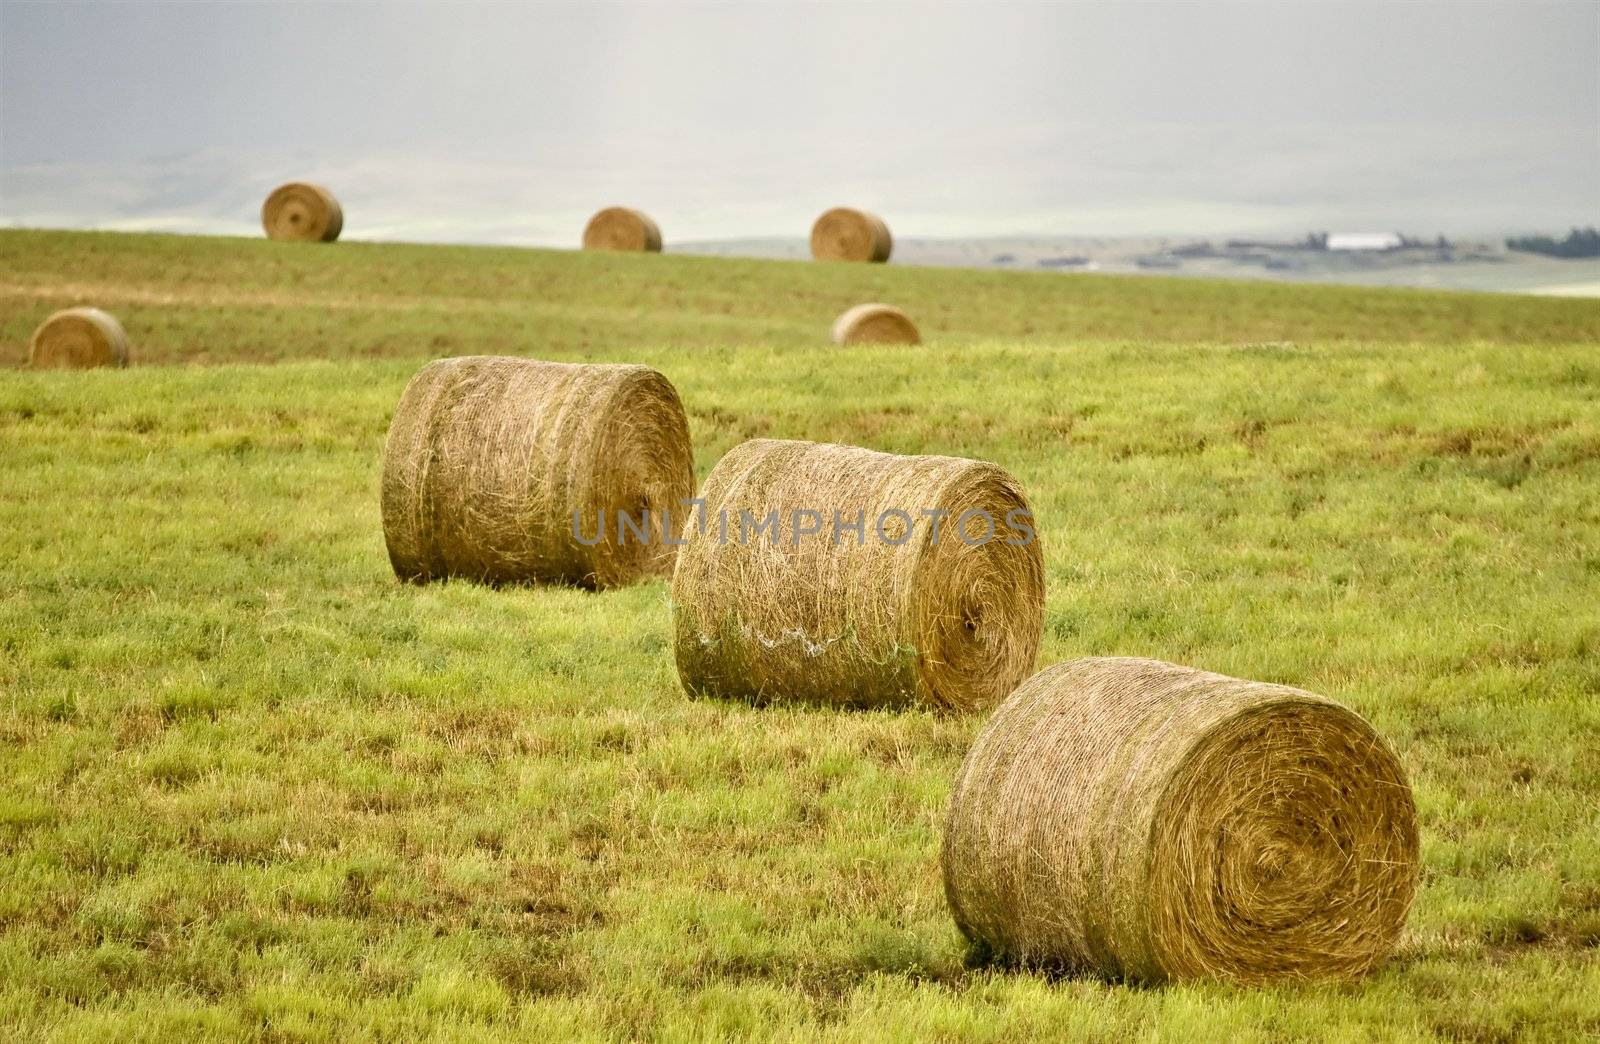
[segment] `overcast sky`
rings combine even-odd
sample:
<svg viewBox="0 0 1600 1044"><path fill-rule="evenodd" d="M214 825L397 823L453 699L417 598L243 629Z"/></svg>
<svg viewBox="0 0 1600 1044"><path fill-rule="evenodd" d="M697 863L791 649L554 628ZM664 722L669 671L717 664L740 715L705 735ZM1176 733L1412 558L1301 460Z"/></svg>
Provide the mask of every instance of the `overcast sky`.
<svg viewBox="0 0 1600 1044"><path fill-rule="evenodd" d="M820 209L844 202L880 210L899 236L1198 234L1374 229L1472 235L1600 223L1600 2L1248 3L600 3L473 6L291 3L0 3L0 224L256 232L261 197L285 178L321 179L344 203L350 237L573 244L588 212L615 202L652 212L670 240L803 235Z"/></svg>

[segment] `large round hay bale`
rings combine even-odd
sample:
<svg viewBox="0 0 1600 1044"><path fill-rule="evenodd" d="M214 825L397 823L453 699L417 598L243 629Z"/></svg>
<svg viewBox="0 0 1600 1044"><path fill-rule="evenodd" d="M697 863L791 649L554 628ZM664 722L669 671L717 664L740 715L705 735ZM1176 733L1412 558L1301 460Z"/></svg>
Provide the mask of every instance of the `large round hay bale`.
<svg viewBox="0 0 1600 1044"><path fill-rule="evenodd" d="M601 250L643 252L661 252L662 238L659 228L651 218L642 212L631 208L617 206L603 209L594 215L586 225L583 235L583 249L588 250Z"/></svg>
<svg viewBox="0 0 1600 1044"><path fill-rule="evenodd" d="M879 303L867 303L852 307L840 315L833 324L832 337L834 343L841 345L876 344L920 344L920 335L915 325L905 312L893 306Z"/></svg>
<svg viewBox="0 0 1600 1044"><path fill-rule="evenodd" d="M1096 657L1053 666L1032 677L1002 704L968 753L953 794L942 856L946 893L959 927L977 946L1004 960L1143 981L1210 978L1249 983L1360 975L1389 955L1405 920L1418 878L1418 835L1414 802L1401 764L1384 740L1361 717L1331 700L1290 687L1246 681L1153 660Z"/></svg>
<svg viewBox="0 0 1600 1044"><path fill-rule="evenodd" d="M763 439L742 443L720 460L701 489L702 507L679 552L672 585L675 659L686 690L758 702L791 701L837 706L888 706L915 703L966 710L995 703L1032 670L1042 631L1043 566L1027 500L1017 481L995 464L940 456L900 456L847 446Z"/></svg>
<svg viewBox="0 0 1600 1044"><path fill-rule="evenodd" d="M816 260L845 261L886 262L892 251L892 239L885 223L874 214L851 208L833 208L823 213L814 223L811 233L811 254Z"/></svg>
<svg viewBox="0 0 1600 1044"><path fill-rule="evenodd" d="M58 311L47 318L35 331L30 342L29 365L41 368L88 368L110 366L126 366L130 349L125 332L116 318L98 308L77 307Z"/></svg>
<svg viewBox="0 0 1600 1044"><path fill-rule="evenodd" d="M421 581L450 576L490 582L546 582L605 588L669 570L693 491L692 452L685 415L675 388L663 375L645 366L568 364L499 357L464 357L431 362L411 379L395 412L384 452L382 507L385 536L393 569L402 580Z"/></svg>
<svg viewBox="0 0 1600 1044"><path fill-rule="evenodd" d="M342 208L332 194L323 186L302 182L290 182L276 188L265 200L262 210L262 222L267 235L271 240L302 242L333 242L342 232L343 219Z"/></svg>

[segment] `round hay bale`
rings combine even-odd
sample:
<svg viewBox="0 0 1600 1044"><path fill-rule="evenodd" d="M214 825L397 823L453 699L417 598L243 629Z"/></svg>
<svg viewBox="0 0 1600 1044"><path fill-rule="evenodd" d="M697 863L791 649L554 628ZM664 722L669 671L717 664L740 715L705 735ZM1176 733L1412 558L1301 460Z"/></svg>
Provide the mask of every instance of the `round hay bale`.
<svg viewBox="0 0 1600 1044"><path fill-rule="evenodd" d="M833 324L832 337L834 343L841 345L874 344L920 344L920 336L916 326L905 312L898 308L880 303L868 303L854 306L840 315Z"/></svg>
<svg viewBox="0 0 1600 1044"><path fill-rule="evenodd" d="M493 583L546 582L605 588L669 572L693 488L692 453L685 414L673 385L660 372L638 365L581 365L498 357L467 357L432 361L411 379L396 410L384 450L382 509L385 537L393 569L401 579L418 582L451 576Z"/></svg>
<svg viewBox="0 0 1600 1044"><path fill-rule="evenodd" d="M343 219L342 208L332 194L323 186L302 182L291 182L280 186L267 197L262 207L262 222L267 235L271 240L301 242L333 242L342 232Z"/></svg>
<svg viewBox="0 0 1600 1044"><path fill-rule="evenodd" d="M69 368L73 369L127 365L129 353L128 339L117 318L97 308L77 307L58 311L47 318L35 331L30 341L29 365L40 368Z"/></svg>
<svg viewBox="0 0 1600 1044"><path fill-rule="evenodd" d="M680 548L672 586L675 660L686 690L762 703L776 701L861 707L921 704L963 710L996 703L1032 670L1042 631L1044 566L1027 499L1014 478L993 463L938 456L900 456L847 446L764 439L744 442L720 460L700 490L703 503Z"/></svg>
<svg viewBox="0 0 1600 1044"><path fill-rule="evenodd" d="M1353 977L1367 971L1391 953L1418 883L1417 815L1404 771L1390 747L1363 718L1333 701L1298 689L1242 680L1149 659L1092 658L1053 666L1032 677L1003 703L970 749L954 788L943 852L945 890L959 928L978 948L1004 960L1149 982L1211 978L1258 985L1279 980Z"/></svg>
<svg viewBox="0 0 1600 1044"><path fill-rule="evenodd" d="M848 208L833 208L823 213L814 223L811 233L811 254L816 260L843 261L887 262L892 251L892 239L885 223L875 215L864 211Z"/></svg>
<svg viewBox="0 0 1600 1044"><path fill-rule="evenodd" d="M601 250L643 252L661 252L662 238L659 228L651 218L640 211L625 207L616 206L602 209L590 219L583 233L583 249L588 250Z"/></svg>

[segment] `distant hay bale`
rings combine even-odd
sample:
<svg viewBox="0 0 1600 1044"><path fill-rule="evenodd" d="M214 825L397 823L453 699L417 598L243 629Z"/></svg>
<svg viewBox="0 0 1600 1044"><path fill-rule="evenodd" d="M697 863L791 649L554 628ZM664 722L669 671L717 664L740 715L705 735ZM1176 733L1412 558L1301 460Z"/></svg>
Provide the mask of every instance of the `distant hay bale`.
<svg viewBox="0 0 1600 1044"><path fill-rule="evenodd" d="M653 220L641 211L625 207L616 206L602 209L590 219L583 233L583 249L588 250L599 250L645 252L661 252L662 238L659 228Z"/></svg>
<svg viewBox="0 0 1600 1044"><path fill-rule="evenodd" d="M905 312L898 308L880 303L867 303L852 307L840 315L833 325L832 338L835 343L841 345L874 344L920 344L920 336L916 326Z"/></svg>
<svg viewBox="0 0 1600 1044"><path fill-rule="evenodd" d="M660 372L638 365L580 365L498 357L467 357L432 361L411 379L396 410L384 450L382 509L385 537L394 572L405 581L423 581L450 576L495 583L545 582L607 588L668 571L687 512L681 503L693 494L692 453L685 414L673 385Z"/></svg>
<svg viewBox="0 0 1600 1044"><path fill-rule="evenodd" d="M117 318L97 308L77 307L58 311L47 318L35 331L30 342L29 362L31 366L42 368L89 368L110 366L119 367L127 365L129 354L128 339Z"/></svg>
<svg viewBox="0 0 1600 1044"><path fill-rule="evenodd" d="M342 232L343 219L342 208L332 194L323 186L302 182L291 182L280 186L267 197L262 209L262 221L267 235L272 240L302 242L333 242Z"/></svg>
<svg viewBox="0 0 1600 1044"><path fill-rule="evenodd" d="M959 928L980 948L1003 960L1149 982L1211 978L1257 984L1279 980L1353 977L1368 971L1392 952L1417 884L1419 855L1415 806L1402 766L1387 744L1362 717L1332 701L1295 688L1241 680L1149 659L1090 658L1049 667L1026 682L998 709L967 755L953 794L942 858L947 896Z"/></svg>
<svg viewBox="0 0 1600 1044"><path fill-rule="evenodd" d="M1032 670L1042 631L1043 564L1026 497L1014 478L993 463L938 456L900 456L847 446L761 439L735 446L713 469L699 494L704 503L680 550L672 584L675 660L685 689L729 698L863 707L920 704L961 710L985 707L999 700Z"/></svg>
<svg viewBox="0 0 1600 1044"><path fill-rule="evenodd" d="M892 251L892 239L885 223L877 216L864 211L848 208L833 208L823 213L814 223L811 233L811 252L815 260L887 262Z"/></svg>

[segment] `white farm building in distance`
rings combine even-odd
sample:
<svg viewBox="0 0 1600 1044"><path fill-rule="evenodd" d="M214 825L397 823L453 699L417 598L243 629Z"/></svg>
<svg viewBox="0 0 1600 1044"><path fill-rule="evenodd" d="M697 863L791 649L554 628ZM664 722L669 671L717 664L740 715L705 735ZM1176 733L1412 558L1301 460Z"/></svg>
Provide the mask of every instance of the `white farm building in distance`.
<svg viewBox="0 0 1600 1044"><path fill-rule="evenodd" d="M1368 232L1366 233L1331 233L1327 236L1326 249L1330 251L1385 251L1398 249L1404 245L1402 236L1397 233L1387 232Z"/></svg>

